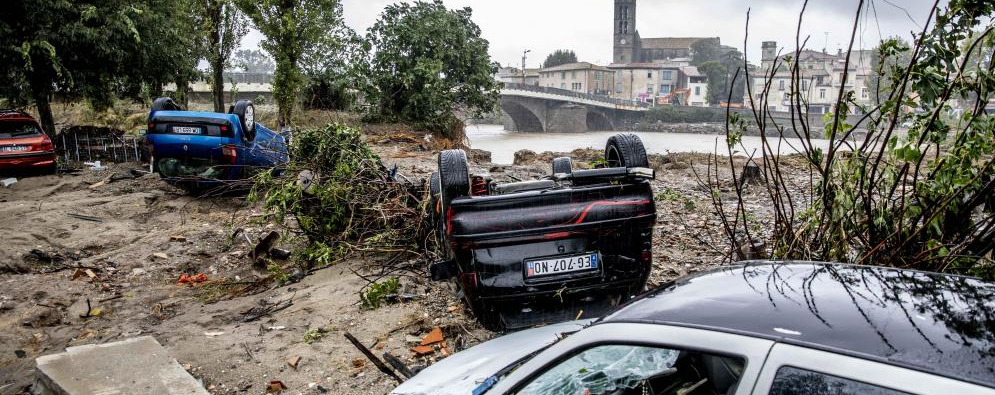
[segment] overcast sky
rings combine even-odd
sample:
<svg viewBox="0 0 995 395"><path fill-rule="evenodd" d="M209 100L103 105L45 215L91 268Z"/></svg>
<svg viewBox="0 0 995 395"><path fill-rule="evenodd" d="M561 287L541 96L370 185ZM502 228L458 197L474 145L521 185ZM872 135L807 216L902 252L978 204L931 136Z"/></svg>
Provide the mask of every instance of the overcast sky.
<svg viewBox="0 0 995 395"><path fill-rule="evenodd" d="M443 0L449 8L472 7L474 20L481 28L484 36L490 43L490 52L494 60L504 65L519 66L523 50L530 49L527 67L536 67L548 54L557 49L570 49L576 52L580 60L606 65L612 61L613 0ZM796 25L803 0L638 0L637 27L642 37L720 37L722 43L743 50L743 44L747 10L752 9L747 54L751 61L758 61L761 41L776 40L780 48L794 49ZM898 36L909 37L911 31L922 29L934 0L866 0L867 11L861 19L856 47L870 49L883 37ZM847 46L859 0L811 0L803 22L802 37L810 36L807 48L818 50L826 48L831 52ZM385 6L398 0L343 0L346 23L362 35L374 23ZM256 48L261 37L254 31L243 42L243 47Z"/></svg>

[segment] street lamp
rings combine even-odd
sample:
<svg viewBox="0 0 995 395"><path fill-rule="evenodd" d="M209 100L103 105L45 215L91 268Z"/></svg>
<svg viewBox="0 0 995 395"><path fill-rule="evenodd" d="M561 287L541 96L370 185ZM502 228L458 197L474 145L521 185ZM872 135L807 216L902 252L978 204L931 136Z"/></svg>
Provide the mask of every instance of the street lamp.
<svg viewBox="0 0 995 395"><path fill-rule="evenodd" d="M526 49L523 53L522 60L522 82L521 82L524 86L526 83L526 64L527 54L531 52L531 50L530 49Z"/></svg>

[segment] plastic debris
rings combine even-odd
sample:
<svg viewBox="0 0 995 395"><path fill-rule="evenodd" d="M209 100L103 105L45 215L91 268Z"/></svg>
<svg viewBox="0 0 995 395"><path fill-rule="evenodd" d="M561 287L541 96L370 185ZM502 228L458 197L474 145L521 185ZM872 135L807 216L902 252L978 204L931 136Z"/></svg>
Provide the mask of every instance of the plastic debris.
<svg viewBox="0 0 995 395"><path fill-rule="evenodd" d="M107 167L102 165L100 161L95 161L91 162L84 162L83 164L87 166L89 166L90 170L97 171L101 171L107 169Z"/></svg>
<svg viewBox="0 0 995 395"><path fill-rule="evenodd" d="M192 275L182 274L177 283L177 285L189 284L193 284L205 282L208 279L206 274L198 274Z"/></svg>
<svg viewBox="0 0 995 395"><path fill-rule="evenodd" d="M18 178L9 178L1 180L0 181L4 187L9 187L14 184L18 182Z"/></svg>

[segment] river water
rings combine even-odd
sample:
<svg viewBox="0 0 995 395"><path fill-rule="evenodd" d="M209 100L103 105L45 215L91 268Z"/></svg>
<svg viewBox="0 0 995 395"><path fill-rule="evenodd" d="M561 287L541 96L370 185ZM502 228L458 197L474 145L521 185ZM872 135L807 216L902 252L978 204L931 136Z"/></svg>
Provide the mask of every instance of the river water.
<svg viewBox="0 0 995 395"><path fill-rule="evenodd" d="M540 153L546 151L567 152L580 148L592 148L603 149L609 137L615 134L627 132L539 133L523 133L505 131L502 125L467 125L466 130L472 148L490 151L492 155L492 162L500 164L512 164L515 151L527 149ZM630 132L639 135L649 153L687 152L710 153L716 152L717 147L719 154L726 154L725 136L651 132ZM761 138L756 136L743 136L742 146L737 149L745 155L755 152L755 156L762 156ZM787 138L782 141L781 154L796 153L800 147L800 140L792 138ZM828 140L812 140L816 147L828 148Z"/></svg>

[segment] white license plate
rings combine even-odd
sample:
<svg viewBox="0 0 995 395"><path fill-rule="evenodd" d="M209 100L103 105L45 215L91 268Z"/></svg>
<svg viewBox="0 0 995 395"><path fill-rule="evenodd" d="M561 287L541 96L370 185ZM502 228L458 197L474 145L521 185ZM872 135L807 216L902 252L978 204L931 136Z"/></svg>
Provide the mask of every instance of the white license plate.
<svg viewBox="0 0 995 395"><path fill-rule="evenodd" d="M4 146L0 147L0 152L19 152L28 151L30 147L26 146L21 146L13 145L11 146Z"/></svg>
<svg viewBox="0 0 995 395"><path fill-rule="evenodd" d="M529 278L573 272L597 270L600 264L600 256L596 252L582 255L560 257L538 260L533 260L525 261L526 274L526 278Z"/></svg>
<svg viewBox="0 0 995 395"><path fill-rule="evenodd" d="M173 133L180 134L201 134L201 129L197 127L173 127Z"/></svg>

